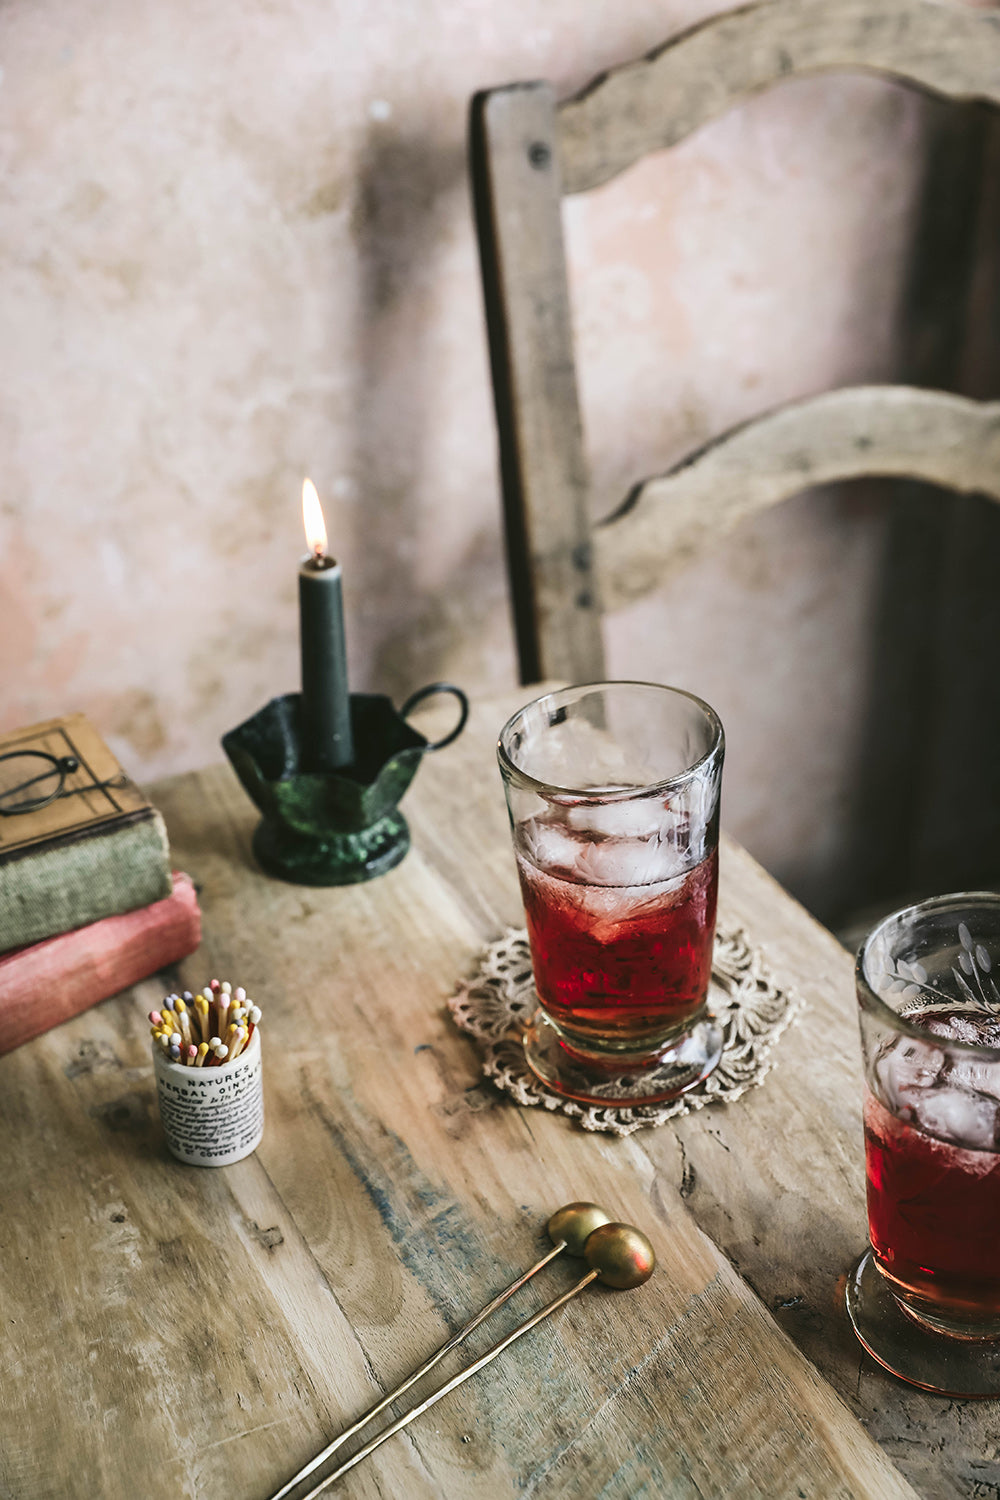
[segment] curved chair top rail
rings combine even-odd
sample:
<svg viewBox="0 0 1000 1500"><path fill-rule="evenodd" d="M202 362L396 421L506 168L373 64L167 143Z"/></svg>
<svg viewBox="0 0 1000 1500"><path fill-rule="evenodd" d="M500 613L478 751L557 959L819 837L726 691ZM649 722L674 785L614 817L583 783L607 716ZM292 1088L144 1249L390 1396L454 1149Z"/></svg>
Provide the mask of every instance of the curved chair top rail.
<svg viewBox="0 0 1000 1500"><path fill-rule="evenodd" d="M587 191L612 178L649 152L672 145L733 106L786 77L835 70L871 70L954 100L980 99L1000 106L1000 13L930 0L883 0L875 15L868 0L758 0L752 4L712 17L668 41L644 58L599 76L579 94L557 106L558 142L564 193Z"/></svg>
<svg viewBox="0 0 1000 1500"><path fill-rule="evenodd" d="M813 486L860 477L910 478L964 493L981 493L1000 503L1000 402L983 403L960 396L902 386L860 386L840 389L782 407L722 435L660 476L640 482L619 509L594 527L595 560L605 609L621 606L661 585L667 576L749 516Z"/></svg>

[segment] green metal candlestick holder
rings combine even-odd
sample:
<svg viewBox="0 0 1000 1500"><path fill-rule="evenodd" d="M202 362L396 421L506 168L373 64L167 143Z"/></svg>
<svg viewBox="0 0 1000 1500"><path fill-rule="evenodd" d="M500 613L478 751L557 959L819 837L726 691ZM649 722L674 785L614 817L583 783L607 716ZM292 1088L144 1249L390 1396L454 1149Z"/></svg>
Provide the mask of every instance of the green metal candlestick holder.
<svg viewBox="0 0 1000 1500"><path fill-rule="evenodd" d="M385 695L350 695L354 758L351 765L335 771L311 772L301 769L301 693L289 693L273 699L249 719L223 736L222 746L247 793L263 815L253 838L253 852L266 873L293 883L316 886L353 884L381 875L402 861L410 845L409 828L397 805L413 779L424 754L452 743L465 727L469 703L464 691L448 683L434 683L411 694L398 713ZM461 716L450 734L430 743L405 718L423 700L440 692L457 698Z"/></svg>

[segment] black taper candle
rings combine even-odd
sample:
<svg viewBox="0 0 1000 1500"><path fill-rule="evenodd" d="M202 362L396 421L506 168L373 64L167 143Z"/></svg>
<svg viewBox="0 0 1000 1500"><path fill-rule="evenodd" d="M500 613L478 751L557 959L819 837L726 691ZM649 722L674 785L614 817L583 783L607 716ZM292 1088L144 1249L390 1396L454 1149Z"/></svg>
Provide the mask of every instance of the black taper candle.
<svg viewBox="0 0 1000 1500"><path fill-rule="evenodd" d="M302 562L299 572L299 600L302 698L302 770L322 772L349 767L354 757L345 643L341 568L335 559L325 555L325 531L317 497L314 510L319 511L319 535L306 523L307 536L314 552Z"/></svg>

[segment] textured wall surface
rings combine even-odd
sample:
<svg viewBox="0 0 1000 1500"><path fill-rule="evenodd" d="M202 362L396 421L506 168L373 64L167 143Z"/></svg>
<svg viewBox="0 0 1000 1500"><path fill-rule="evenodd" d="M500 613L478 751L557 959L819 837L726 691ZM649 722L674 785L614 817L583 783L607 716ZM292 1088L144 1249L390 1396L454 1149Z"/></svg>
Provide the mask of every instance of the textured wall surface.
<svg viewBox="0 0 1000 1500"><path fill-rule="evenodd" d="M550 76L563 94L718 7L693 0L551 0L547 6L486 0L335 1L303 0L5 0L0 30L0 728L79 708L93 715L135 775L143 778L217 759L219 735L297 679L296 564L303 549L298 498L304 473L316 480L345 577L352 684L396 696L441 675L479 691L514 681L485 342L465 171L465 106L473 89L522 77ZM774 402L849 379L891 377L920 165L924 107L916 97L867 77L787 84L567 209L567 221L597 510L609 509L635 475L655 470L720 428ZM806 895L821 888L854 772L882 524L873 502L850 494L791 503L610 627L615 674L679 681L714 700L729 728L728 824Z"/></svg>

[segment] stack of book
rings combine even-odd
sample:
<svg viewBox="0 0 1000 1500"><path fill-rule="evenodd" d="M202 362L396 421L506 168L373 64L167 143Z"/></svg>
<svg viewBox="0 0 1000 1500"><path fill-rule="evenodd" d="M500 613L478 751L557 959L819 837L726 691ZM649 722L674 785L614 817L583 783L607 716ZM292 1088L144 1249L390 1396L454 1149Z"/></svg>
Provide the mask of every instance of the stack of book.
<svg viewBox="0 0 1000 1500"><path fill-rule="evenodd" d="M74 715L0 736L0 1054L9 1050L195 951L200 941L200 914L194 887L188 875L172 870L164 819L127 775L91 723L82 715Z"/></svg>

